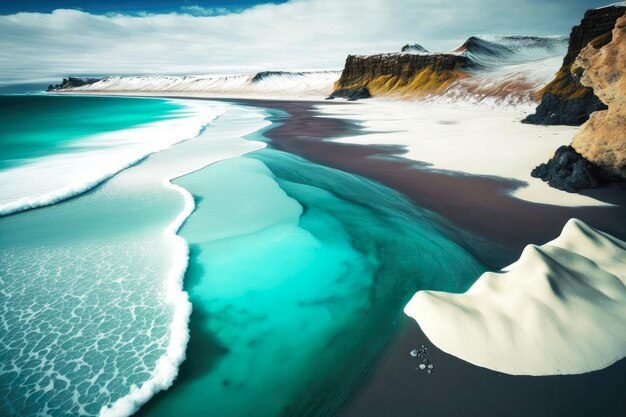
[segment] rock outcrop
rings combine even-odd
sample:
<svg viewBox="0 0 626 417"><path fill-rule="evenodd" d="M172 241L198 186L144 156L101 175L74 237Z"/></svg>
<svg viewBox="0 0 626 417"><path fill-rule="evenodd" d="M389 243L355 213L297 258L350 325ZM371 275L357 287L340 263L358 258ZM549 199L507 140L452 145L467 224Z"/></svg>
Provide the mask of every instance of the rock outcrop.
<svg viewBox="0 0 626 417"><path fill-rule="evenodd" d="M618 19L612 33L612 41L598 50L594 45L589 45L582 50L573 64L573 70L583 76L579 79L583 86L592 88L602 102L607 105L609 109L594 112L586 123L582 125L573 140L571 146L565 146L558 149L554 157L546 164L542 164L533 170L532 176L541 178L555 188L563 189L571 192L586 188L593 188L607 182L626 183L626 14Z"/></svg>
<svg viewBox="0 0 626 417"><path fill-rule="evenodd" d="M461 55L449 54L433 54L425 55L401 53L389 53L391 54L363 55L349 55L340 78L335 84L335 92L365 88L373 95L382 94L412 95L440 93L455 81L466 76L463 70L467 65L467 58Z"/></svg>
<svg viewBox="0 0 626 417"><path fill-rule="evenodd" d="M578 76L571 73L571 67L581 50L589 44L596 48L600 48L611 41L611 31L615 25L616 20L626 12L626 5L615 4L611 6L589 10L585 14L580 24L572 29L569 40L568 50L561 67L553 80L540 91L541 101L535 112L524 119L523 123L550 125L579 125L588 120L590 114L596 111L606 109L605 105L600 101L591 88L581 84Z"/></svg>
<svg viewBox="0 0 626 417"><path fill-rule="evenodd" d="M48 87L47 91L61 90L75 87L79 87L90 84L100 81L100 79L94 78L81 78L70 77L63 79L62 83L54 85L50 84Z"/></svg>
<svg viewBox="0 0 626 417"><path fill-rule="evenodd" d="M355 100L370 98L371 96L368 88L363 87L361 88L353 88L339 89L333 92L327 99L341 98L345 98L349 101L357 101Z"/></svg>
<svg viewBox="0 0 626 417"><path fill-rule="evenodd" d="M574 69L582 69L581 84L592 88L601 101L607 105L609 109L593 113L590 118L579 130L572 142L572 147L584 157L604 170L612 177L621 181L626 181L626 14L617 20L612 35L613 40L601 49L596 49L592 46L587 46L580 54L574 64Z"/></svg>
<svg viewBox="0 0 626 417"><path fill-rule="evenodd" d="M415 43L411 44L407 44L405 45L401 48L401 52L410 53L414 53L419 54L428 53L429 51L419 44Z"/></svg>
<svg viewBox="0 0 626 417"><path fill-rule="evenodd" d="M531 172L531 176L537 178L541 178L552 187L570 192L575 192L582 189L593 188L597 187L606 180L606 175L601 169L584 158L570 146L561 146L549 161L538 166Z"/></svg>

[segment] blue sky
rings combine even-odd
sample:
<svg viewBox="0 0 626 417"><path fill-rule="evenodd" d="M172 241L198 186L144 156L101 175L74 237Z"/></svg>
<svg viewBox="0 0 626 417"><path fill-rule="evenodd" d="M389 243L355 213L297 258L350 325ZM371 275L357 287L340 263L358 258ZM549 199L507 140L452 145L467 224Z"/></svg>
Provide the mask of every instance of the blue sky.
<svg viewBox="0 0 626 417"><path fill-rule="evenodd" d="M250 0L159 0L109 1L45 0L0 0L0 85L21 82L51 81L64 76L93 76L159 74L173 75L246 73L269 70L341 69L347 55L399 51L403 44L416 42L433 52L449 52L470 36L484 34L517 35L568 35L573 25L579 23L585 10L609 4L611 0L299 0L265 2Z"/></svg>
<svg viewBox="0 0 626 417"><path fill-rule="evenodd" d="M240 11L262 3L284 3L288 0L265 1L261 0L199 0L195 1L181 0L57 0L2 0L0 4L0 14L11 14L19 12L42 12L47 13L57 9L78 9L95 14L102 14L116 12L136 13L140 12L155 13L168 13L192 10L196 6L207 10L222 11Z"/></svg>

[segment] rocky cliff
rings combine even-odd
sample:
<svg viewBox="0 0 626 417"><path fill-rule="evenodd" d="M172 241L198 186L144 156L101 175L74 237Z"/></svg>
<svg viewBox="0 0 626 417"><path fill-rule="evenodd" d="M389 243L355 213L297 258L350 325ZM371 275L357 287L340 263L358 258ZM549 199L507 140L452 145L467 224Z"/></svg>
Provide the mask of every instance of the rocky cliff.
<svg viewBox="0 0 626 417"><path fill-rule="evenodd" d="M611 176L626 181L626 14L616 21L616 25L612 32L612 41L601 49L588 46L582 50L574 64L574 68L582 68L584 72L581 80L582 84L592 88L601 101L607 105L609 109L593 113L590 118L579 130L572 142L572 147L588 160L602 168Z"/></svg>
<svg viewBox="0 0 626 417"><path fill-rule="evenodd" d="M405 45L400 53L348 56L341 77L335 85L333 96L339 97L339 93L345 94L366 89L373 95L390 95L402 97L416 97L425 96L437 101L453 101L476 102L488 101L506 104L534 102L537 91L549 82L558 68L567 47L567 37L557 37L480 35L470 37L459 47L448 53L428 53L419 45Z"/></svg>
<svg viewBox="0 0 626 417"><path fill-rule="evenodd" d="M572 68L575 72L583 74L580 80L582 85L591 88L608 109L594 112L578 131L570 147L561 147L556 154L547 164L542 164L533 171L533 176L542 178L552 186L569 191L573 191L584 188L592 188L606 181L626 182L626 14L618 19L612 33L612 41L598 50L594 45L589 45L583 49L573 63Z"/></svg>
<svg viewBox="0 0 626 417"><path fill-rule="evenodd" d="M541 100L535 112L522 121L525 123L551 125L579 125L588 120L590 113L607 108L598 98L590 87L582 85L579 80L579 76L571 73L571 67L581 50L589 44L596 48L600 48L611 41L611 32L617 19L625 13L626 6L618 4L597 9L587 10L580 24L572 29L569 40L568 50L563 60L563 64L552 81L539 92Z"/></svg>
<svg viewBox="0 0 626 417"><path fill-rule="evenodd" d="M69 77L62 79L62 83L54 85L50 84L48 87L47 91L51 91L67 89L76 87L80 87L86 85L95 83L101 80L100 79L94 78L84 78L86 79L80 78Z"/></svg>
<svg viewBox="0 0 626 417"><path fill-rule="evenodd" d="M373 55L349 55L340 78L335 84L335 91L367 88L372 95L383 94L413 95L418 94L429 94L442 92L453 82L466 76L464 70L468 64L466 56L451 54L429 54L425 55L401 53L390 53Z"/></svg>

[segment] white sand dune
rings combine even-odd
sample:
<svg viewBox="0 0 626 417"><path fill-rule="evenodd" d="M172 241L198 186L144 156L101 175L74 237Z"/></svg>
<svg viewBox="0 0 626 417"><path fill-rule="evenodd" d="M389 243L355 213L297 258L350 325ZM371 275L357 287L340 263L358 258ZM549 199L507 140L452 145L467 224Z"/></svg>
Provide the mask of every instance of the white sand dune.
<svg viewBox="0 0 626 417"><path fill-rule="evenodd" d="M464 295L430 291L418 291L404 309L405 313L415 319L431 342L444 351L476 365L514 375L534 375L577 374L605 368L626 356L626 243L595 229L576 219L570 219L559 237L541 246L527 245L518 261L499 272L486 272Z"/></svg>
<svg viewBox="0 0 626 417"><path fill-rule="evenodd" d="M429 164L432 169L460 172L470 174L515 179L527 184L513 191L512 196L530 202L563 206L601 206L607 204L590 197L566 192L550 187L541 180L530 176L533 168L551 157L559 146L569 144L576 130L573 126L543 126L523 124L519 121L533 108L529 106L513 107L495 105L463 103L439 103L416 101L383 100L378 98L337 105L317 105L318 110L325 116L342 118L358 121L364 130L358 135L334 139L339 142L367 145L395 145L403 148L402 157Z"/></svg>

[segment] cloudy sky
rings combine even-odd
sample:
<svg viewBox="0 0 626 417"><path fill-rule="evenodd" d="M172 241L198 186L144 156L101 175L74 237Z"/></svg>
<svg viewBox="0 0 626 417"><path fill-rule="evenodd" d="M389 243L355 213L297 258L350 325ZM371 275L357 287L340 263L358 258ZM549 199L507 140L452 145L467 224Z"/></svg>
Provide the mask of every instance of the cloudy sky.
<svg viewBox="0 0 626 417"><path fill-rule="evenodd" d="M66 75L161 74L204 74L250 72L268 70L340 69L347 54L398 51L406 42L418 42L431 51L451 50L469 36L483 33L502 34L556 35L568 34L572 26L578 23L586 9L602 6L612 1L580 0L296 0L285 1L235 0L194 1L176 0L82 0L22 0L0 2L0 85L21 82L46 82Z"/></svg>

